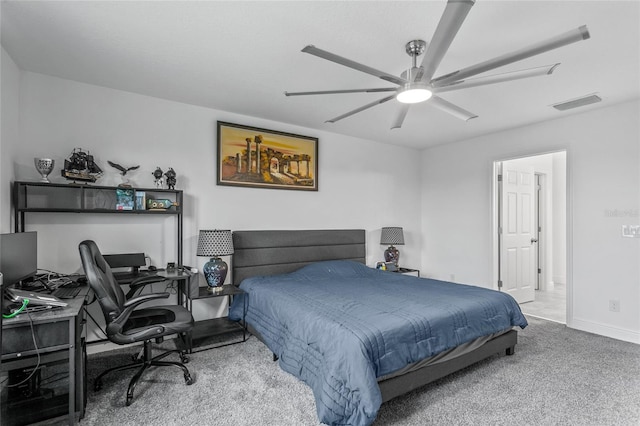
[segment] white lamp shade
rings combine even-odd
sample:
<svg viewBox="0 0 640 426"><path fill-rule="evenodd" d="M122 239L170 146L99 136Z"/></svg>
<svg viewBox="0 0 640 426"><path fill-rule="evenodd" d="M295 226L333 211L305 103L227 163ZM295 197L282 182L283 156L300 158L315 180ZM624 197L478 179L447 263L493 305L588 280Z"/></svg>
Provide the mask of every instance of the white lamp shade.
<svg viewBox="0 0 640 426"><path fill-rule="evenodd" d="M211 257L230 255L234 253L232 234L230 230L200 230L199 233L198 243L196 256Z"/></svg>
<svg viewBox="0 0 640 426"><path fill-rule="evenodd" d="M383 245L404 245L403 227L384 227L382 228L380 244Z"/></svg>

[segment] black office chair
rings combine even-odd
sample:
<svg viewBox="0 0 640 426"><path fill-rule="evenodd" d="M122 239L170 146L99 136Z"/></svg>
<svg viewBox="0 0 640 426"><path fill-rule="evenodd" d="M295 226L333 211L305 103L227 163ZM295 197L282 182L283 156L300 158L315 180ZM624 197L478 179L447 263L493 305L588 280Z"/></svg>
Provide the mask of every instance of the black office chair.
<svg viewBox="0 0 640 426"><path fill-rule="evenodd" d="M101 390L102 379L106 374L116 371L138 368L138 372L131 379L127 390L126 405L129 406L132 402L134 390L138 381L146 369L152 366L175 366L182 369L186 385L195 383L188 369L182 364L188 362L188 358L180 350L170 350L154 357L152 355L152 339L159 344L164 336L178 334L186 343L188 334L193 328L194 320L190 312L182 306L169 306L165 305L136 309L142 303L157 299L168 298L170 293L153 293L140 295L127 300L120 286L116 281L111 270L94 241L87 240L80 243L79 247L80 255L87 280L96 296L101 307L106 321L106 334L110 341L121 345L144 341L143 357L134 363L109 369L100 374L95 380L95 391ZM160 361L173 352L179 353L182 362Z"/></svg>

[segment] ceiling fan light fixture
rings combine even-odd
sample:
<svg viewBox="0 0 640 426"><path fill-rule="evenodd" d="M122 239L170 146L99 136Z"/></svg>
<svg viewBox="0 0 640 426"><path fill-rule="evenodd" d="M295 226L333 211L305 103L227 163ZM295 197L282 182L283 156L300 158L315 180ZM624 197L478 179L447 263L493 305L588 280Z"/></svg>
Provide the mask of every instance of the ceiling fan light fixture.
<svg viewBox="0 0 640 426"><path fill-rule="evenodd" d="M407 83L397 94L396 98L399 102L407 104L413 104L423 102L427 100L432 97L432 92L425 83Z"/></svg>

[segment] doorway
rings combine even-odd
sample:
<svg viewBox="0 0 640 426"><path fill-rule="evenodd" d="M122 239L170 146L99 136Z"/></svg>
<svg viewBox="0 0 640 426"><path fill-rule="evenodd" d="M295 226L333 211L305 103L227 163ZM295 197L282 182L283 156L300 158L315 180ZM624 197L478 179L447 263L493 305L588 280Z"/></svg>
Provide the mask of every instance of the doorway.
<svg viewBox="0 0 640 426"><path fill-rule="evenodd" d="M494 216L496 247L494 251L494 268L498 277L498 289L509 293L517 300L524 314L566 324L567 318L566 285L566 151L494 161L494 187L495 201Z"/></svg>

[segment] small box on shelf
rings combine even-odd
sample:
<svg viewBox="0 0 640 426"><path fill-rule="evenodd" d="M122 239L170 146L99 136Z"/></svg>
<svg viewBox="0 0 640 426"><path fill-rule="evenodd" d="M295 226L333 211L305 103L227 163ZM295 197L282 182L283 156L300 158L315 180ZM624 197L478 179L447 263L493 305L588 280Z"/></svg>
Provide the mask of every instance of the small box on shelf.
<svg viewBox="0 0 640 426"><path fill-rule="evenodd" d="M134 210L134 190L129 188L116 188L116 210Z"/></svg>
<svg viewBox="0 0 640 426"><path fill-rule="evenodd" d="M136 191L135 194L135 209L138 210L146 210L146 192L144 191Z"/></svg>

